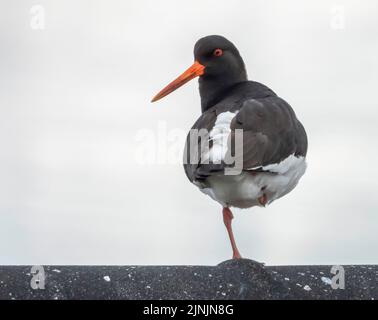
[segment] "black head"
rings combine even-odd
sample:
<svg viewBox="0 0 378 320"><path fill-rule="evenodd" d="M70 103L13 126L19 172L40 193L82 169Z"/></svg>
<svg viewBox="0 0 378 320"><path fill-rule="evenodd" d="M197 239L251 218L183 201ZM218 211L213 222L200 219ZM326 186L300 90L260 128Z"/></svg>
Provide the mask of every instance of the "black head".
<svg viewBox="0 0 378 320"><path fill-rule="evenodd" d="M204 66L205 66L204 74L201 76L204 78L208 78L213 77L236 78L242 81L247 79L247 76L244 63L240 55L238 50L234 45L234 44L222 36L216 35L207 36L198 40L194 47L194 59Z"/></svg>
<svg viewBox="0 0 378 320"><path fill-rule="evenodd" d="M244 63L236 47L223 36L213 35L202 38L195 43L194 51L195 63L157 94L152 100L152 102L156 101L167 95L195 77L199 76L200 91L202 111L206 110L219 101L234 85L247 80L247 76Z"/></svg>

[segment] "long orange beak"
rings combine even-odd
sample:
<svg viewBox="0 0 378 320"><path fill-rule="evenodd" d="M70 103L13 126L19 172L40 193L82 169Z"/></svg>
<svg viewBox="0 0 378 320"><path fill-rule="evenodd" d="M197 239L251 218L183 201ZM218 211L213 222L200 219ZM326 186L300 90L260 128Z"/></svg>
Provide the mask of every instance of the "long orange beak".
<svg viewBox="0 0 378 320"><path fill-rule="evenodd" d="M198 76L204 75L204 71L205 67L197 61L195 61L193 65L190 67L183 73L177 78L169 84L163 89L153 98L151 102L154 102L164 97L180 87L189 81Z"/></svg>

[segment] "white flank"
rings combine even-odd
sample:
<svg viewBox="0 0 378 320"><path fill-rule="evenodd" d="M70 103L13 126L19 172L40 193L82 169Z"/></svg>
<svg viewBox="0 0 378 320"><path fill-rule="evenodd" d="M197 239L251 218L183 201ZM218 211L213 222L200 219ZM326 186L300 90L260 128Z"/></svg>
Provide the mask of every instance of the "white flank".
<svg viewBox="0 0 378 320"><path fill-rule="evenodd" d="M245 171L239 175L233 176L218 175L210 176L207 180L208 187L199 189L208 195L223 206L231 206L241 208L247 208L260 205L258 198L266 194L268 204L292 191L295 187L306 169L306 162L304 157L297 158L291 156L278 164L269 166L271 171L277 172L274 174L267 172L261 172L255 175Z"/></svg>
<svg viewBox="0 0 378 320"><path fill-rule="evenodd" d="M202 162L210 161L214 163L221 163L222 160L224 160L227 150L227 146L228 138L231 132L230 125L233 118L234 118L236 114L228 111L219 114L215 122L214 126L210 132L210 140L213 142L212 147L209 152L202 156Z"/></svg>
<svg viewBox="0 0 378 320"><path fill-rule="evenodd" d="M247 170L254 170L260 168L265 171L275 172L276 173L283 174L294 168L298 167L301 163L305 161L304 157L300 156L301 157L296 157L293 153L286 158L280 162L279 163L271 164L265 166L259 167L250 168Z"/></svg>

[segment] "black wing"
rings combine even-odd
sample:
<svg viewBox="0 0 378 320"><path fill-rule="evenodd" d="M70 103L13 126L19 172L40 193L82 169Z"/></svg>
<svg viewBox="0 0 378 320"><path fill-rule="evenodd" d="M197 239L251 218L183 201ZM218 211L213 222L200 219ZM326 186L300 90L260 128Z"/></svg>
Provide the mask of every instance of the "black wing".
<svg viewBox="0 0 378 320"><path fill-rule="evenodd" d="M292 154L299 156L305 156L307 151L307 137L302 124L298 121L294 112L288 103L276 96L271 96L263 98L246 100L241 106L236 106L228 111L237 112L230 125L231 131L229 138L229 147L227 152L233 154L235 133L235 129L242 129L243 139L243 151L242 155L235 155L235 157L242 156L244 159L238 159L238 163L242 163L243 170L254 170L259 171L264 166L271 164L278 163ZM213 174L223 174L225 168L231 166L224 163L218 164L201 164L201 159L196 163L189 163L189 154L193 152L193 148L199 148L201 141L197 141L197 144L190 141L189 135L185 149L187 151L184 160L185 171L190 181L199 180L203 180L207 177ZM205 129L210 131L216 120L217 114L225 111L224 106L220 106L203 113L195 124L192 129Z"/></svg>
<svg viewBox="0 0 378 320"><path fill-rule="evenodd" d="M305 156L307 152L307 137L304 129L289 104L282 99L276 96L257 100L252 99L245 102L240 110L231 123L231 139L234 139L235 133L235 129L243 129L243 169L246 170L280 162L292 154L296 156Z"/></svg>

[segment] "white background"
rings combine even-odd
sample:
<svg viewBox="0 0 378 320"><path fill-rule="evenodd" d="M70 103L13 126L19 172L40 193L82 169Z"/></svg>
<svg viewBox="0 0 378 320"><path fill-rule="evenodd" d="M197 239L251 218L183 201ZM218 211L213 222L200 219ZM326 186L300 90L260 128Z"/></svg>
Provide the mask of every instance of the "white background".
<svg viewBox="0 0 378 320"><path fill-rule="evenodd" d="M141 143L135 138L142 128L157 133L159 124L166 124L168 130L189 130L201 112L196 80L155 104L149 102L153 95L190 65L193 61L192 51L196 39L211 34L223 34L238 47L245 61L250 78L266 84L291 104L305 127L309 136L308 169L295 191L264 209L235 210L234 231L242 255L269 264L337 264L378 263L378 209L377 94L378 66L378 4L377 0L247 1L93 1L21 1L1 0L0 8L0 264L216 264L232 256L229 242L222 220L220 206L198 191L186 178L181 164L160 163L141 164L135 156ZM42 5L45 10L45 25L43 30L32 28L33 15L29 10L35 5Z"/></svg>

